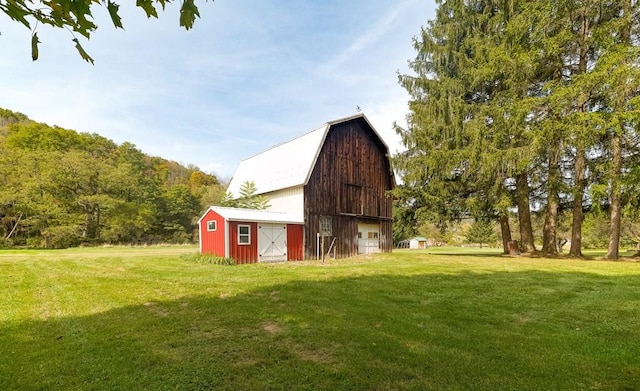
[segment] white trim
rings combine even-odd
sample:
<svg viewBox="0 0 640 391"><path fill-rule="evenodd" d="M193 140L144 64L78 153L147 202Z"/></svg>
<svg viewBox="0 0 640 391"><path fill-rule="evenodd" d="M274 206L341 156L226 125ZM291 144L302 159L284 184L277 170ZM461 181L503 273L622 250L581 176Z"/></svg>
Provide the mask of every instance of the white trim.
<svg viewBox="0 0 640 391"><path fill-rule="evenodd" d="M207 232L213 232L217 231L217 220L210 220L206 222L207 226ZM213 223L213 228L211 228L210 224Z"/></svg>
<svg viewBox="0 0 640 391"><path fill-rule="evenodd" d="M230 257L230 253L229 234L229 224L227 220L225 218L224 223L225 230L224 233L224 242L225 254L225 258L229 258Z"/></svg>
<svg viewBox="0 0 640 391"><path fill-rule="evenodd" d="M201 223L199 221L198 227L199 225L199 253L202 253L203 251L203 232Z"/></svg>
<svg viewBox="0 0 640 391"><path fill-rule="evenodd" d="M291 224L303 224L304 220L302 216L295 215L291 213L266 210L259 210L239 208L233 208L217 206L213 206L209 208L212 210L223 218L228 221L241 222L269 222Z"/></svg>
<svg viewBox="0 0 640 391"><path fill-rule="evenodd" d="M247 224L238 224L238 229L237 244L240 245L251 245L251 225ZM245 243L241 242L241 236L247 236L248 241ZM240 229L246 227L247 229L247 234L241 234Z"/></svg>

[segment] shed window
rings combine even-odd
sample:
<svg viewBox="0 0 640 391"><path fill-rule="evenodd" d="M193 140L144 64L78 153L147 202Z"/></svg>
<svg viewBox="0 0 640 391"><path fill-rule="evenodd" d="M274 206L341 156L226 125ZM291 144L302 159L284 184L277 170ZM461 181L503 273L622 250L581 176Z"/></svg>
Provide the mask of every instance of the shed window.
<svg viewBox="0 0 640 391"><path fill-rule="evenodd" d="M320 216L319 223L319 229L320 235L327 236L331 236L332 234L332 221L331 216Z"/></svg>
<svg viewBox="0 0 640 391"><path fill-rule="evenodd" d="M378 239L378 237L379 233L377 232L368 232L368 239Z"/></svg>
<svg viewBox="0 0 640 391"><path fill-rule="evenodd" d="M216 220L212 220L207 222L207 231L216 231L217 227L217 222Z"/></svg>
<svg viewBox="0 0 640 391"><path fill-rule="evenodd" d="M248 225L239 225L238 228L238 244L243 245L249 245L250 243L250 226Z"/></svg>

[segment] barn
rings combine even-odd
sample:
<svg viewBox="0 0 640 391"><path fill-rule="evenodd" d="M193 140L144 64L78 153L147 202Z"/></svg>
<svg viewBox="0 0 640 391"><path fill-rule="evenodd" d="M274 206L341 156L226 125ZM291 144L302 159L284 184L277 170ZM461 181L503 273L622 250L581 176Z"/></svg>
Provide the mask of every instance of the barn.
<svg viewBox="0 0 640 391"><path fill-rule="evenodd" d="M340 258L365 253L392 251L392 198L389 192L396 184L390 160L389 149L364 114L359 114L329 122L316 129L241 161L227 191L238 198L241 185L248 181L254 182L258 193L268 198L270 206L269 211L281 213L288 218L279 223L302 224L302 251L305 259L316 259L326 254ZM234 233L225 231L227 235Z"/></svg>
<svg viewBox="0 0 640 391"><path fill-rule="evenodd" d="M299 260L303 260L303 221L281 212L265 211L214 206L209 208L198 221L200 236L200 252L217 255L221 257L233 258L237 263L269 262Z"/></svg>

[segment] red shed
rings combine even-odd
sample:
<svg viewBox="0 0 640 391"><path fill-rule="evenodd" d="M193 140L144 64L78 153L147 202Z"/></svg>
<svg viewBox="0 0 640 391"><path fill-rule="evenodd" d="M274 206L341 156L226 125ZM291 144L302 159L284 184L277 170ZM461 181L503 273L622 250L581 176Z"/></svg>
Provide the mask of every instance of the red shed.
<svg viewBox="0 0 640 391"><path fill-rule="evenodd" d="M200 240L200 252L233 258L237 263L248 263L299 260L304 258L304 239L303 220L287 213L268 211L211 206L198 221Z"/></svg>

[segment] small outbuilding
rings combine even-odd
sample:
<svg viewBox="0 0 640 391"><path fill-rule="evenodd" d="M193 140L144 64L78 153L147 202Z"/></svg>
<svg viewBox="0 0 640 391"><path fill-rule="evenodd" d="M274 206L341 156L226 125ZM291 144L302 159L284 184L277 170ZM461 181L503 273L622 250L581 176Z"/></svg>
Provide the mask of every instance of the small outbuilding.
<svg viewBox="0 0 640 391"><path fill-rule="evenodd" d="M426 238L422 237L414 237L412 238L403 240L398 243L398 248L420 249L424 249L428 247L428 241Z"/></svg>
<svg viewBox="0 0 640 391"><path fill-rule="evenodd" d="M418 237L411 238L409 241L409 248L412 249L423 249L427 248L427 239L423 237L418 236Z"/></svg>
<svg viewBox="0 0 640 391"><path fill-rule="evenodd" d="M204 254L212 254L222 257L232 258L238 263L275 262L280 261L302 260L304 256L303 237L303 219L283 212L243 209L211 206L198 221L200 240L200 252Z"/></svg>

